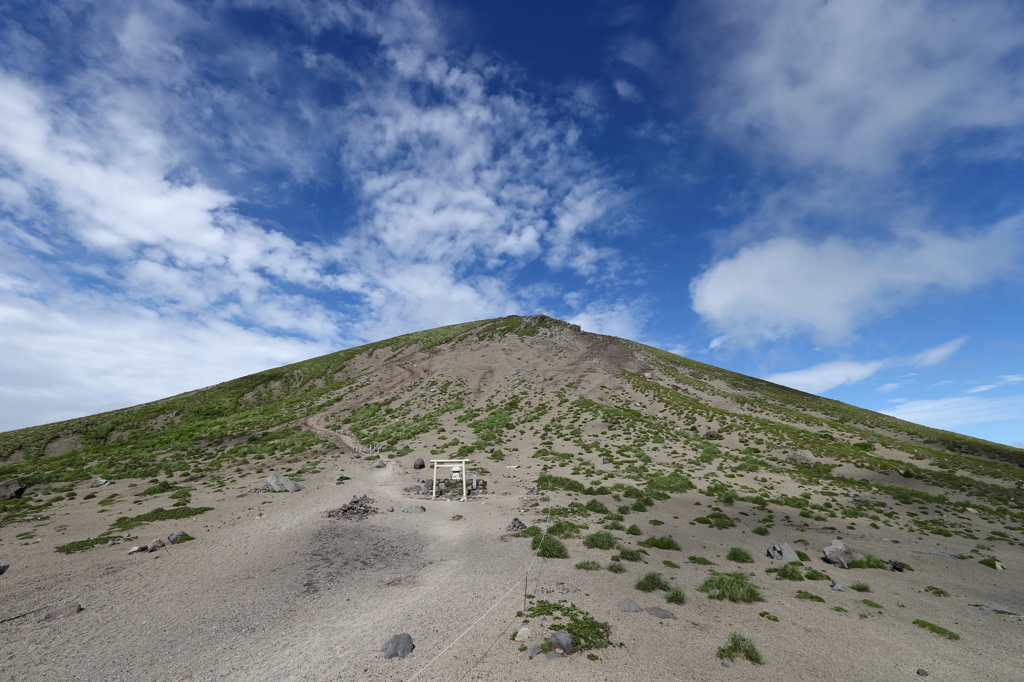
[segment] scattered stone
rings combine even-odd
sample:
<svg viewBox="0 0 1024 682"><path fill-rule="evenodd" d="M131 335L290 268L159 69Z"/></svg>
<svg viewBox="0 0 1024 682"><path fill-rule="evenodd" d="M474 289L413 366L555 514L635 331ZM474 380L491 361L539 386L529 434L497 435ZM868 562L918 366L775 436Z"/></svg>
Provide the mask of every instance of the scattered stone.
<svg viewBox="0 0 1024 682"><path fill-rule="evenodd" d="M461 515L457 514L452 517L453 522L454 521L458 521L463 519L464 517Z"/></svg>
<svg viewBox="0 0 1024 682"><path fill-rule="evenodd" d="M748 576L749 575L751 577L756 577L756 573L754 572L749 572Z"/></svg>
<svg viewBox="0 0 1024 682"><path fill-rule="evenodd" d="M390 512L394 512L394 507L392 506L390 507L389 507L387 511Z"/></svg>
<svg viewBox="0 0 1024 682"><path fill-rule="evenodd" d="M352 500L348 503L343 505L339 508L326 512L327 518L339 518L354 521L358 521L365 520L370 515L378 513L378 510L372 506L374 500L366 495L359 497L353 496Z"/></svg>
<svg viewBox="0 0 1024 682"><path fill-rule="evenodd" d="M929 675L929 673L925 670L921 668L918 668L916 672L917 674L918 675L923 677Z"/></svg>
<svg viewBox="0 0 1024 682"><path fill-rule="evenodd" d="M164 547L166 543L162 539L157 538L147 545L149 553L150 552L158 551L159 549Z"/></svg>
<svg viewBox="0 0 1024 682"><path fill-rule="evenodd" d="M343 474L338 474L333 478L337 486L343 484L347 480L351 478Z"/></svg>
<svg viewBox="0 0 1024 682"><path fill-rule="evenodd" d="M177 544L183 538L191 535L187 532L183 532L179 531L172 534L168 536L168 541L173 545Z"/></svg>
<svg viewBox="0 0 1024 682"><path fill-rule="evenodd" d="M445 427L440 427L437 429L437 433L445 433L446 431Z"/></svg>
<svg viewBox="0 0 1024 682"><path fill-rule="evenodd" d="M403 489L404 492L413 493L421 493L423 489L421 485L413 485L407 487Z"/></svg>
<svg viewBox="0 0 1024 682"><path fill-rule="evenodd" d="M718 439L721 435L716 431L709 431L704 434L703 438L709 440Z"/></svg>
<svg viewBox="0 0 1024 682"><path fill-rule="evenodd" d="M386 660L396 657L404 658L416 648L409 633L395 634L383 645L382 649Z"/></svg>
<svg viewBox="0 0 1024 682"><path fill-rule="evenodd" d="M507 526L506 530L509 532L518 532L526 529L528 527L520 519L514 518L511 523Z"/></svg>
<svg viewBox="0 0 1024 682"><path fill-rule="evenodd" d="M541 653L542 649L539 644L534 644L525 652L521 658L523 660L537 656Z"/></svg>
<svg viewBox="0 0 1024 682"><path fill-rule="evenodd" d="M804 450L799 450L791 453L787 456L787 460L808 466L814 466L817 462L817 460L810 451Z"/></svg>
<svg viewBox="0 0 1024 682"><path fill-rule="evenodd" d="M786 543L781 543L769 547L766 553L768 557L777 560L781 560L786 562L795 561L800 561L799 557L793 549Z"/></svg>
<svg viewBox="0 0 1024 682"><path fill-rule="evenodd" d="M840 568L847 569L850 562L855 561L861 561L866 560L864 556L852 550L840 540L833 540L830 545L822 549L823 557L825 561Z"/></svg>
<svg viewBox="0 0 1024 682"><path fill-rule="evenodd" d="M10 564L0 564L0 575L2 575L7 571L10 566Z"/></svg>
<svg viewBox="0 0 1024 682"><path fill-rule="evenodd" d="M906 565L902 562L895 560L890 560L889 563L891 567L894 571L900 572L904 572Z"/></svg>
<svg viewBox="0 0 1024 682"><path fill-rule="evenodd" d="M386 461L382 459L378 459L375 464L375 467L380 468L382 468L386 467Z"/></svg>
<svg viewBox="0 0 1024 682"><path fill-rule="evenodd" d="M111 483L111 481L104 479L100 478L96 478L91 480L90 487L95 488L105 486Z"/></svg>
<svg viewBox="0 0 1024 682"><path fill-rule="evenodd" d="M0 501L20 498L27 488L27 486L17 479L11 479L0 482Z"/></svg>
<svg viewBox="0 0 1024 682"><path fill-rule="evenodd" d="M621 612L633 613L634 612L639 612L642 610L632 599L626 598L619 602L618 607Z"/></svg>
<svg viewBox="0 0 1024 682"><path fill-rule="evenodd" d="M748 441L748 439L742 437L738 439L738 442L742 444L746 444Z"/></svg>
<svg viewBox="0 0 1024 682"><path fill-rule="evenodd" d="M515 641L526 641L530 635L530 631L528 627L522 627L516 634Z"/></svg>
<svg viewBox="0 0 1024 682"><path fill-rule="evenodd" d="M722 660L721 663L722 667L726 667L726 668L730 667L730 665L729 661L725 660Z"/></svg>
<svg viewBox="0 0 1024 682"><path fill-rule="evenodd" d="M413 466L413 468L418 470L421 469L425 468L425 464L423 459L422 458L418 458L414 461Z"/></svg>
<svg viewBox="0 0 1024 682"><path fill-rule="evenodd" d="M83 609L80 604L70 604L53 608L47 611L42 620L55 620L64 618L81 612Z"/></svg>
<svg viewBox="0 0 1024 682"><path fill-rule="evenodd" d="M608 457L602 457L602 462L603 464L607 464L610 463L610 458Z"/></svg>
<svg viewBox="0 0 1024 682"><path fill-rule="evenodd" d="M128 552L129 556L130 555L141 552L148 552L148 545L140 545L138 546L133 546Z"/></svg>
<svg viewBox="0 0 1024 682"><path fill-rule="evenodd" d="M486 449L485 447L485 452L489 454L494 452L495 447L487 447Z"/></svg>
<svg viewBox="0 0 1024 682"><path fill-rule="evenodd" d="M843 592L845 591L845 586L834 579L831 579L831 589L836 591Z"/></svg>
<svg viewBox="0 0 1024 682"><path fill-rule="evenodd" d="M425 512L425 508L421 506L409 506L403 509L404 514L405 513L417 514Z"/></svg>
<svg viewBox="0 0 1024 682"><path fill-rule="evenodd" d="M553 660L559 658L563 658L563 654L556 651L551 651L544 655L549 660Z"/></svg>
<svg viewBox="0 0 1024 682"><path fill-rule="evenodd" d="M644 610L651 615L663 619L669 619L676 620L677 618L673 613L667 610L663 609L659 607L648 607Z"/></svg>
<svg viewBox="0 0 1024 682"><path fill-rule="evenodd" d="M567 630L559 630L554 632L549 636L549 640L555 648L555 653L563 653L568 655L573 653L573 647L572 636Z"/></svg>
<svg viewBox="0 0 1024 682"><path fill-rule="evenodd" d="M289 479L278 472L272 472L268 476L265 483L265 487L270 490L276 492L294 492L303 490L305 486Z"/></svg>

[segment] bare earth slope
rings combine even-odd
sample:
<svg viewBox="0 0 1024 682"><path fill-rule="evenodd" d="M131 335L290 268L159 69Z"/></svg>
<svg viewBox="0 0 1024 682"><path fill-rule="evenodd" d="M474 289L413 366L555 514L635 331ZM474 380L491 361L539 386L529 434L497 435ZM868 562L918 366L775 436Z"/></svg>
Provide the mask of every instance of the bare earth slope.
<svg viewBox="0 0 1024 682"><path fill-rule="evenodd" d="M1024 654L1022 451L910 424L537 316L466 323L352 349L134 408L0 435L0 480L19 479L29 487L22 497L0 502L0 563L11 566L0 578L0 680L587 680L652 679L869 680L916 678L919 667L938 680L1019 680ZM570 603L609 628L604 643L595 628L573 627L577 652L551 658L534 648L569 621ZM699 588L718 572L745 575L764 599L750 603L713 600ZM446 484L432 500L430 459L467 458L479 488L464 501L449 468L437 471ZM868 567L844 569L823 562L821 549L837 537L865 556ZM565 547L569 558L544 558L531 548L541 540L506 530L514 517ZM733 632L753 641L764 663L716 656ZM379 512L359 521L325 515L363 494ZM410 633L417 648L407 657L384 660L380 648L392 634ZM654 571L686 597L670 604L665 590L637 590L638 579ZM272 470L304 484L302 492L270 493L262 486ZM130 555L130 548L184 530L196 539ZM798 566L765 556L768 546L784 542L805 554ZM82 612L57 620L42 620L49 607L81 603ZM674 616L619 611L623 598ZM750 552L752 564L728 559L732 547ZM960 639L950 639L914 622L936 625ZM531 634L521 643L510 639L525 623ZM790 461L797 451L813 465ZM847 586L835 592L828 577Z"/></svg>

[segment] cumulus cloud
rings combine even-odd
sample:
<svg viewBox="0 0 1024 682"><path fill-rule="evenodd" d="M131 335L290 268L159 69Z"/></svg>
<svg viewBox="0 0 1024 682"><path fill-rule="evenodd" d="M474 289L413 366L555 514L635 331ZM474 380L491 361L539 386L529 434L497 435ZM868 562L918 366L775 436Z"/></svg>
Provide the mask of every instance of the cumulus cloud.
<svg viewBox="0 0 1024 682"><path fill-rule="evenodd" d="M870 0L808 4L784 1L731 0L714 3L713 9L722 23L720 39L712 50L715 59L714 82L705 99L705 111L712 128L738 145L754 148L802 166L823 166L870 173L890 171L909 155L920 155L965 132L986 131L1004 144L994 144L993 153L1014 153L1024 124L1024 95L1017 70L1024 37L1019 13L1011 1L985 0L968 4L915 0Z"/></svg>
<svg viewBox="0 0 1024 682"><path fill-rule="evenodd" d="M611 304L597 302L588 304L585 308L568 318L569 323L578 324L584 331L626 338L637 338L646 319L645 306L639 302L627 302L622 301Z"/></svg>
<svg viewBox="0 0 1024 682"><path fill-rule="evenodd" d="M870 377L886 365L886 361L871 361L867 362L845 361L832 361L801 370L771 374L766 377L769 381L807 392L816 394L825 392L838 386L856 383Z"/></svg>
<svg viewBox="0 0 1024 682"><path fill-rule="evenodd" d="M854 241L838 237L814 240L785 235L747 246L715 263L689 283L693 310L720 335L719 345L728 342L750 344L808 332L820 343L833 344L847 340L860 324L912 303L931 290L963 292L989 282L1015 267L1024 242L1024 214L1019 214L983 232L953 236L932 232L907 232L890 241ZM934 349L921 357L922 364L956 350L952 345L945 349Z"/></svg>

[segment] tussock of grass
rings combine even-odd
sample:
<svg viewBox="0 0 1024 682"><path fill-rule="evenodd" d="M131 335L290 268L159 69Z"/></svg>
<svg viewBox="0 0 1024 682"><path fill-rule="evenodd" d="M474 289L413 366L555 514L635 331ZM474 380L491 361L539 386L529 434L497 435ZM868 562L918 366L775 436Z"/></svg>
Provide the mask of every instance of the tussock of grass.
<svg viewBox="0 0 1024 682"><path fill-rule="evenodd" d="M686 599L683 590L680 588L672 588L666 596L666 601L675 604L685 604Z"/></svg>
<svg viewBox="0 0 1024 682"><path fill-rule="evenodd" d="M69 543L56 547L55 551L66 554L68 554L89 549L97 545L107 543L112 539L109 537L98 537L89 539L77 541Z"/></svg>
<svg viewBox="0 0 1024 682"><path fill-rule="evenodd" d="M607 568L608 571L619 574L626 572L627 568L619 562L610 562Z"/></svg>
<svg viewBox="0 0 1024 682"><path fill-rule="evenodd" d="M568 558L569 554L564 544L556 538L546 535L546 536L534 538L530 547L537 552L537 556L545 558Z"/></svg>
<svg viewBox="0 0 1024 682"><path fill-rule="evenodd" d="M830 578L827 574L823 572L816 569L810 569L805 574L805 578L808 580L829 580Z"/></svg>
<svg viewBox="0 0 1024 682"><path fill-rule="evenodd" d="M801 550L795 550L795 554L796 553L800 561L805 562L810 562L811 560L810 556L806 553Z"/></svg>
<svg viewBox="0 0 1024 682"><path fill-rule="evenodd" d="M604 514L608 514L609 510L606 505L605 505L596 499L590 499L587 503L585 508L589 511L595 513Z"/></svg>
<svg viewBox="0 0 1024 682"><path fill-rule="evenodd" d="M626 529L626 533L630 535L641 535L642 531L637 524L633 524Z"/></svg>
<svg viewBox="0 0 1024 682"><path fill-rule="evenodd" d="M727 599L732 602L751 603L764 600L756 586L750 583L746 574L739 572L731 573L716 573L704 581L698 589L703 592L707 593L709 598L719 600Z"/></svg>
<svg viewBox="0 0 1024 682"><path fill-rule="evenodd" d="M620 558L624 560L629 561L638 562L642 560L642 555L638 550L628 549L621 549L619 553Z"/></svg>
<svg viewBox="0 0 1024 682"><path fill-rule="evenodd" d="M697 556L689 556L688 559L691 563L694 563L700 565L713 566L718 564L703 557Z"/></svg>
<svg viewBox="0 0 1024 682"><path fill-rule="evenodd" d="M731 547L726 556L727 560L739 563L754 563L754 560L750 552L744 549L736 547Z"/></svg>
<svg viewBox="0 0 1024 682"><path fill-rule="evenodd" d="M533 525L535 526L530 526L523 530L518 533L518 537L539 537L544 533L540 527Z"/></svg>
<svg viewBox="0 0 1024 682"><path fill-rule="evenodd" d="M880 559L869 554L865 554L865 559L852 561L847 564L848 568L852 569L859 568L886 569L889 568L888 564Z"/></svg>
<svg viewBox="0 0 1024 682"><path fill-rule="evenodd" d="M649 572L637 581L635 585L636 589L648 593L652 592L656 590L669 591L670 587L667 581L662 577L660 573L654 572Z"/></svg>
<svg viewBox="0 0 1024 682"><path fill-rule="evenodd" d="M725 646L719 648L716 653L717 657L733 661L738 656L746 659L752 663L757 664L763 663L763 658L751 640L750 640L734 632L731 633Z"/></svg>
<svg viewBox="0 0 1024 682"><path fill-rule="evenodd" d="M661 537L652 537L638 543L638 545L649 548L655 548L665 550L681 551L681 547L677 541L670 537L663 536Z"/></svg>
<svg viewBox="0 0 1024 682"><path fill-rule="evenodd" d="M769 531L766 527L762 526L756 526L752 531L755 535L765 536L769 535Z"/></svg>
<svg viewBox="0 0 1024 682"><path fill-rule="evenodd" d="M212 507L199 507L195 508L183 507L167 510L160 508L156 508L150 512L133 517L120 517L113 522L112 528L123 532L150 522L180 519L198 515L213 509Z"/></svg>
<svg viewBox="0 0 1024 682"><path fill-rule="evenodd" d="M872 608L881 609L885 608L883 606L869 599L864 599L860 602Z"/></svg>
<svg viewBox="0 0 1024 682"><path fill-rule="evenodd" d="M768 569L768 572L776 573L776 580L780 580L803 581L805 578L798 567L790 564L787 564L777 568Z"/></svg>
<svg viewBox="0 0 1024 682"><path fill-rule="evenodd" d="M681 566L669 560L663 560L662 562L666 567L673 568L677 568L675 569L681 568Z"/></svg>
<svg viewBox="0 0 1024 682"><path fill-rule="evenodd" d="M924 591L931 593L936 596L943 597L949 597L950 593L944 589L934 586L925 586Z"/></svg>
<svg viewBox="0 0 1024 682"><path fill-rule="evenodd" d="M608 521L603 524L603 528L610 531L613 530L625 530L626 528L623 524L617 521Z"/></svg>
<svg viewBox="0 0 1024 682"><path fill-rule="evenodd" d="M574 568L590 571L600 570L601 566L599 562L591 560L587 560L577 563Z"/></svg>
<svg viewBox="0 0 1024 682"><path fill-rule="evenodd" d="M599 531L589 535L584 539L583 543L585 547L606 550L610 550L614 548L616 544L616 538L610 533L606 531Z"/></svg>
<svg viewBox="0 0 1024 682"><path fill-rule="evenodd" d="M871 592L872 588L867 583L861 582L856 582L850 585L850 589L859 592Z"/></svg>
<svg viewBox="0 0 1024 682"><path fill-rule="evenodd" d="M560 520L549 527L547 531L548 535L564 539L574 538L578 536L581 528L581 526L565 520Z"/></svg>
<svg viewBox="0 0 1024 682"><path fill-rule="evenodd" d="M993 569L997 569L997 559L994 555L981 560L977 563L979 563Z"/></svg>
<svg viewBox="0 0 1024 682"><path fill-rule="evenodd" d="M952 640L959 640L960 636L946 629L921 619L913 620L914 624L925 629L927 629L934 633Z"/></svg>

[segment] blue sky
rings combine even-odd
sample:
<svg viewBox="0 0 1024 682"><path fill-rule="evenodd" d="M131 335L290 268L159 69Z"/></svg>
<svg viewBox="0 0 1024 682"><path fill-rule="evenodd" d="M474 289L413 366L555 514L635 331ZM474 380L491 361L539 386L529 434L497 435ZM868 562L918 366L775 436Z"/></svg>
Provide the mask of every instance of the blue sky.
<svg viewBox="0 0 1024 682"><path fill-rule="evenodd" d="M12 429L139 403L398 333L485 317L542 312L579 323L587 330L632 338L700 360L908 419L1005 443L1024 444L1024 5L1008 1L881 0L650 2L334 2L328 1L0 2L0 429Z"/></svg>

